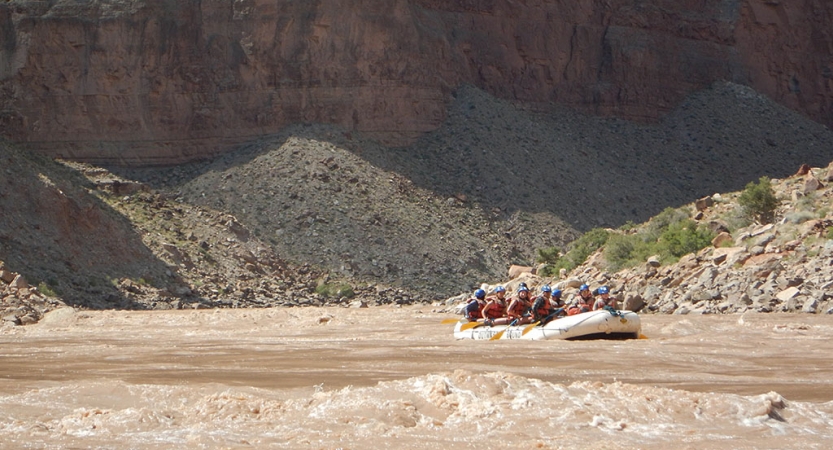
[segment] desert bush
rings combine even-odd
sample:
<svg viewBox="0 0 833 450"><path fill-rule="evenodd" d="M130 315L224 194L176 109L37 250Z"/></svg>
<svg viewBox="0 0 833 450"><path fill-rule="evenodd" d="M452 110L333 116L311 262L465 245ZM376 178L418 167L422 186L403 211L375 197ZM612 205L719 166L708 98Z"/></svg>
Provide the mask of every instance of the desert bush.
<svg viewBox="0 0 833 450"><path fill-rule="evenodd" d="M50 285L45 282L41 282L37 284L37 288L39 292L49 297L59 297L59 294Z"/></svg>
<svg viewBox="0 0 833 450"><path fill-rule="evenodd" d="M615 234L610 236L605 245L604 256L611 270L616 270L637 265L647 260L650 255L658 254L662 263L669 263L688 253L695 252L709 245L715 234L705 227L701 227L687 216L691 213L685 210L675 210L668 208L650 221L651 226L647 227L632 235Z"/></svg>
<svg viewBox="0 0 833 450"><path fill-rule="evenodd" d="M695 252L709 245L714 237L714 233L709 230L702 227L698 227L697 223L689 219L671 225L663 232L660 238L660 250L667 253L676 258Z"/></svg>
<svg viewBox="0 0 833 450"><path fill-rule="evenodd" d="M536 262L540 263L553 264L559 260L561 252L557 247L551 247L547 248L536 249L538 256Z"/></svg>
<svg viewBox="0 0 833 450"><path fill-rule="evenodd" d="M775 195L771 185L770 179L766 177L761 177L758 183L752 182L748 183L738 199L738 202L744 210L745 214L757 221L761 223L770 223L774 218L774 213L779 203Z"/></svg>
<svg viewBox="0 0 833 450"><path fill-rule="evenodd" d="M814 212L806 210L799 211L795 211L790 213L785 216L785 219L790 222L795 224L799 224L815 218L817 216Z"/></svg>
<svg viewBox="0 0 833 450"><path fill-rule="evenodd" d="M562 268L569 271L581 264L594 252L603 246L608 238L609 232L601 228L594 228L587 232L576 240L569 244L567 253L560 257L554 260L548 261L548 265L542 268L539 274L545 277L557 274ZM553 255L550 249L543 249L544 253L549 256ZM542 249L538 249L539 258L542 254Z"/></svg>
<svg viewBox="0 0 833 450"><path fill-rule="evenodd" d="M671 207L666 207L662 212L650 219L645 229L643 238L645 241L658 239L663 232L671 226L691 218L691 211L686 208L675 209Z"/></svg>
<svg viewBox="0 0 833 450"><path fill-rule="evenodd" d="M316 286L315 292L325 297L332 297L339 298L343 297L348 298L355 296L355 293L350 285L345 283L323 283Z"/></svg>

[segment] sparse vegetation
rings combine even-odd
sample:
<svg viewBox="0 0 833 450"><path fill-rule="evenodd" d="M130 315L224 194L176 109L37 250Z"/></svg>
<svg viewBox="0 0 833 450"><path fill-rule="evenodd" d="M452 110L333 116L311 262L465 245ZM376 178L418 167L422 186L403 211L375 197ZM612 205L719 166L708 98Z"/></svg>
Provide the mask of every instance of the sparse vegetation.
<svg viewBox="0 0 833 450"><path fill-rule="evenodd" d="M769 177L761 177L758 183L752 182L748 183L738 199L738 202L743 209L746 215L761 223L771 223L774 218L774 214L779 202L775 195Z"/></svg>
<svg viewBox="0 0 833 450"><path fill-rule="evenodd" d="M351 286L345 283L322 283L317 286L315 290L316 293L325 297L348 298L352 298L355 294Z"/></svg>
<svg viewBox="0 0 833 450"><path fill-rule="evenodd" d="M605 245L611 233L606 230L601 228L594 228L569 245L569 249L567 253L543 268L540 273L544 276L550 276L557 273L563 268L569 271L581 264L594 252ZM545 254L551 255L550 249L544 249ZM542 250L538 249L539 257Z"/></svg>
<svg viewBox="0 0 833 450"><path fill-rule="evenodd" d="M45 282L40 282L37 286L38 291L45 295L49 297L59 297L59 294L50 285Z"/></svg>
<svg viewBox="0 0 833 450"><path fill-rule="evenodd" d="M537 249L538 256L536 262L540 263L551 264L555 264L561 256L561 252L559 248L555 247L551 247L547 248L541 248Z"/></svg>
<svg viewBox="0 0 833 450"><path fill-rule="evenodd" d="M802 211L797 211L787 214L785 217L788 221L795 224L799 224L807 221L812 219L816 217L816 214L814 212L806 210L800 210Z"/></svg>
<svg viewBox="0 0 833 450"><path fill-rule="evenodd" d="M651 255L658 254L662 263L670 263L675 261L685 254L695 252L709 245L714 236L713 232L700 226L689 218L690 210L668 208L651 220L644 229L630 235L618 234L611 236L606 245L604 253L605 259L613 270L634 266L645 261Z"/></svg>

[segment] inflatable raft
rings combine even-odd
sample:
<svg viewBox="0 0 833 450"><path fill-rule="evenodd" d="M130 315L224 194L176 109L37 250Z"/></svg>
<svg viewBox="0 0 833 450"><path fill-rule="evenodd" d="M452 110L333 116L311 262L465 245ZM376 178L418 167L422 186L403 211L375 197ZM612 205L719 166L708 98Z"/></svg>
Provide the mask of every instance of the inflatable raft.
<svg viewBox="0 0 833 450"><path fill-rule="evenodd" d="M522 333L529 325L510 326L502 325L489 327L484 325L462 330L463 325L469 322L462 321L455 324L454 335L455 339L467 339L486 340L490 339L499 333L503 332L499 339L522 339L535 340L558 339L637 339L641 332L641 323L640 318L636 313L629 311L615 311L599 310L565 317L550 321L547 325L533 327L526 334Z"/></svg>

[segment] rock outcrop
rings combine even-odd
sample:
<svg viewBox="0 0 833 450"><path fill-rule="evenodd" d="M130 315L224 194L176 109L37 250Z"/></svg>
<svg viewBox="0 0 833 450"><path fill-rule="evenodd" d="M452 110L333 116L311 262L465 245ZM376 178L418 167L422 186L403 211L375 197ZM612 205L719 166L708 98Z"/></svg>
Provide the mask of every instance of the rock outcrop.
<svg viewBox="0 0 833 450"><path fill-rule="evenodd" d="M823 124L833 125L833 4L824 0L784 1L772 0L646 1L604 0L512 2L504 0L441 2L434 0L401 0L352 3L243 0L234 1L102 0L83 2L22 0L0 3L0 129L5 137L45 154L95 162L138 164L167 164L209 157L293 123L317 122L334 124L394 144L406 143L443 122L449 97L460 84L472 84L496 96L534 106L555 102L589 112L639 120L654 120L677 105L687 95L720 79L744 84Z"/></svg>

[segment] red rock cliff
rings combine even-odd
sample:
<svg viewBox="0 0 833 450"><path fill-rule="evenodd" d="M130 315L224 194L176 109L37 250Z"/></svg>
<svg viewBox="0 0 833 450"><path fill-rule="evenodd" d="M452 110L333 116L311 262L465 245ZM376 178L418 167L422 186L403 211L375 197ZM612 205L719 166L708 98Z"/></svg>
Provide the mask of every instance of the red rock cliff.
<svg viewBox="0 0 833 450"><path fill-rule="evenodd" d="M365 0L349 1L225 0L102 0L86 2L56 1L14 1L0 4L0 131L6 138L45 153L84 160L147 164L172 163L214 155L257 136L273 132L292 122L323 122L361 131L392 143L405 142L441 124L450 92L462 83L471 83L497 96L533 104L557 102L591 112L641 120L659 118L687 94L722 79L745 84L829 127L833 120L833 2L822 0L581 0L570 2L555 0Z"/></svg>

